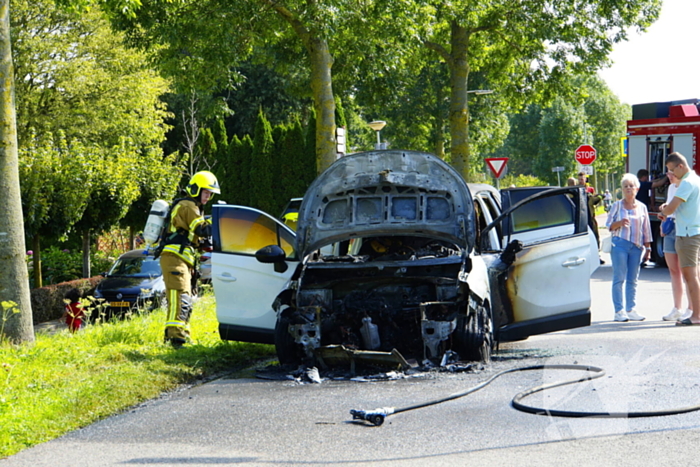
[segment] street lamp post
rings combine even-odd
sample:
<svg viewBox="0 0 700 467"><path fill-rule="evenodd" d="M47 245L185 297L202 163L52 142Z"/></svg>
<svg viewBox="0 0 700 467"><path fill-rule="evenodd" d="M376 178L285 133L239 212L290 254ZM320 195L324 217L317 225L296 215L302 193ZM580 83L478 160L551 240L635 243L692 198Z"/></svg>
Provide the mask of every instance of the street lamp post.
<svg viewBox="0 0 700 467"><path fill-rule="evenodd" d="M368 124L370 128L376 132L377 138L377 142L375 146L375 150L386 149L386 146L381 144L380 131L385 127L386 123L385 121L373 121Z"/></svg>

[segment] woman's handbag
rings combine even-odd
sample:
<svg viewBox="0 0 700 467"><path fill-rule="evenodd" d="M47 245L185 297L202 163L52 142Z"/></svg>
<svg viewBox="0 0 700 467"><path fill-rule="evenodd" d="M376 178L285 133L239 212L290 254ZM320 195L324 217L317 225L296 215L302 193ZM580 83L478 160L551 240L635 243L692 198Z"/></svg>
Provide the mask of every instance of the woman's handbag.
<svg viewBox="0 0 700 467"><path fill-rule="evenodd" d="M664 236L668 236L674 234L675 232L675 219L670 217L667 217L662 223L661 225L661 229Z"/></svg>
<svg viewBox="0 0 700 467"><path fill-rule="evenodd" d="M601 251L605 253L610 253L612 248L612 232L608 232L611 234L609 236L604 238L601 242ZM615 222L616 217L619 212L619 205L620 201L616 201L610 209L616 208L615 216L612 223Z"/></svg>

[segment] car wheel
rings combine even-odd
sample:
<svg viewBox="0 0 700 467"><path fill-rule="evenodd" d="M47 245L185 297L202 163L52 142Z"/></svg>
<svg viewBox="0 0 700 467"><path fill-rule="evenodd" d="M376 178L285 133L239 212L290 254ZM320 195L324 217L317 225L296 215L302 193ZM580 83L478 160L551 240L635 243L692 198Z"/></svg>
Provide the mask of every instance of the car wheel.
<svg viewBox="0 0 700 467"><path fill-rule="evenodd" d="M474 298L470 298L468 315L459 317L457 323L457 328L454 333L455 341L455 349L462 359L469 361L489 362L491 359L491 354L493 346L493 323L490 310L487 303L479 304Z"/></svg>
<svg viewBox="0 0 700 467"><path fill-rule="evenodd" d="M275 343L276 353L280 364L285 365L298 365L302 363L302 360L300 354L300 347L295 341L288 329L291 321L287 314L283 312L278 318L275 327L274 339Z"/></svg>

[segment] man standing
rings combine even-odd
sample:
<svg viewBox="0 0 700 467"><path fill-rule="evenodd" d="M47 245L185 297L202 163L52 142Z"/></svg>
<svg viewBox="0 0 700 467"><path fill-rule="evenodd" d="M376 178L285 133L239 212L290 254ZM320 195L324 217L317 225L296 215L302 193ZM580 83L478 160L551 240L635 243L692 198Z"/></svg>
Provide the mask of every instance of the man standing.
<svg viewBox="0 0 700 467"><path fill-rule="evenodd" d="M586 193L590 194L594 194L595 190L592 186L588 185L588 178L587 174L583 172L579 172L577 176L578 178L578 184L585 187L585 189Z"/></svg>
<svg viewBox="0 0 700 467"><path fill-rule="evenodd" d="M654 189L663 186L668 183L668 179L665 175L652 181L649 180L649 171L645 169L640 169L637 173L637 177L640 182L640 187L636 197L636 199L642 202L646 205L649 212L655 211L655 202Z"/></svg>
<svg viewBox="0 0 700 467"><path fill-rule="evenodd" d="M690 303L693 313L689 318L678 321L676 325L693 325L700 324L700 281L698 277L698 254L700 250L700 178L688 165L686 158L677 151L668 156L665 162L668 172L672 173L681 180L674 197L669 203L661 206L661 217L664 218L669 215L675 213L676 225L676 247L682 274L688 288Z"/></svg>
<svg viewBox="0 0 700 467"><path fill-rule="evenodd" d="M192 309L192 276L195 263L195 249L201 248L200 239L211 236L211 222L203 217L202 207L210 200L212 193L221 194L217 178L211 172L202 171L194 175L185 189L188 197L174 201L169 214L169 226L163 234L164 239L160 245L163 245L160 262L166 289L167 307L167 314L165 328L165 341L170 343L176 349L182 347L189 337L188 325Z"/></svg>

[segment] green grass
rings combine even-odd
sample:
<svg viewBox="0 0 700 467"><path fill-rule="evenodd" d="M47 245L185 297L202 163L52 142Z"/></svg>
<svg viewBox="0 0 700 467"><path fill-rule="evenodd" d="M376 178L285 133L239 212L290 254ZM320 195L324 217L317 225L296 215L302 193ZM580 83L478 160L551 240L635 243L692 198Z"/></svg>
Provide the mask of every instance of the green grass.
<svg viewBox="0 0 700 467"><path fill-rule="evenodd" d="M177 351L162 342L165 314L162 309L143 314L135 314L128 319L89 326L72 335L66 329L55 334L37 333L35 345L15 346L3 341L0 346L0 458L11 455L36 444L50 440L157 396L180 385L226 371L232 371L274 354L273 346L220 341L213 294L205 293L195 305L191 321L191 331L195 344Z"/></svg>

